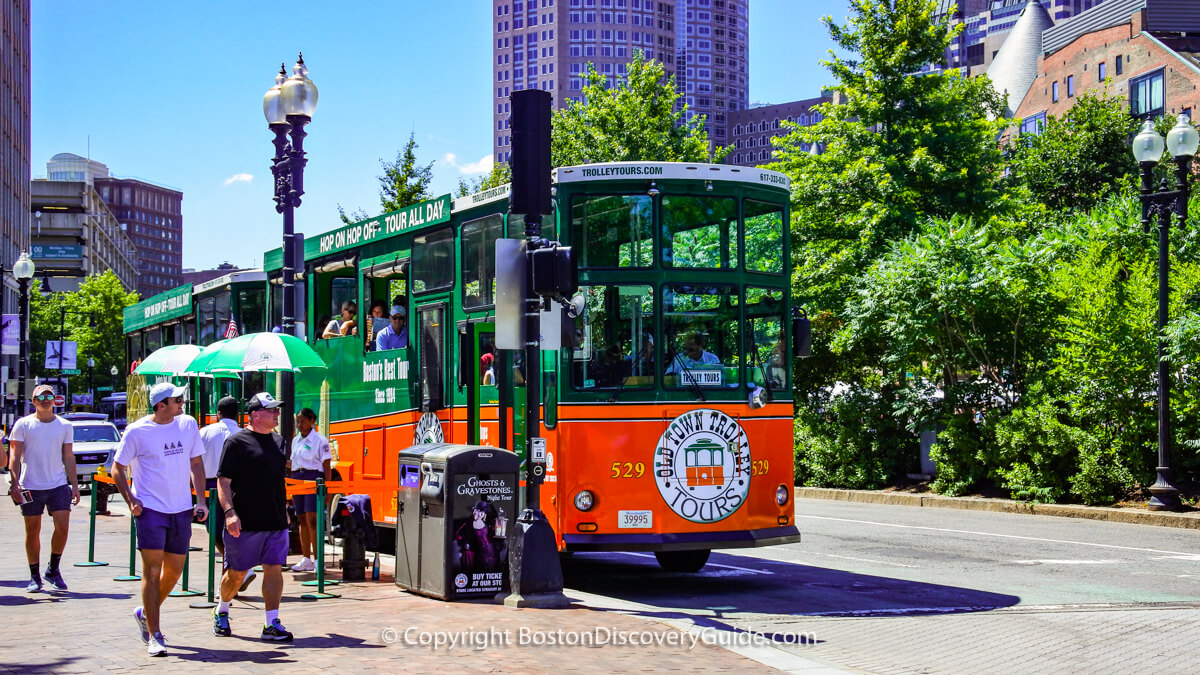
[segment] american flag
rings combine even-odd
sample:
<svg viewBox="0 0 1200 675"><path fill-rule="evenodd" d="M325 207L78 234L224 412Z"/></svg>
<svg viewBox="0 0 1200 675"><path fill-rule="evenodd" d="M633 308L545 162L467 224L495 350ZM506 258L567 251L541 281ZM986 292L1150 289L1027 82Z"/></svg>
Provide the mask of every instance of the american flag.
<svg viewBox="0 0 1200 675"><path fill-rule="evenodd" d="M224 333L223 337L228 339L235 338L239 336L238 328L236 322L232 316Z"/></svg>

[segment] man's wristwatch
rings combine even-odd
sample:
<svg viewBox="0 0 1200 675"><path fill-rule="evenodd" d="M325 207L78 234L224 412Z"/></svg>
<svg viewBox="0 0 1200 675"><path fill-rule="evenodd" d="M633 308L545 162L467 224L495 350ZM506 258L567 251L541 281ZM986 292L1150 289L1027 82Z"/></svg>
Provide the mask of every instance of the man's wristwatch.
<svg viewBox="0 0 1200 675"><path fill-rule="evenodd" d="M234 507L230 507L230 508L224 510L223 515L228 515L229 512L234 511Z"/></svg>

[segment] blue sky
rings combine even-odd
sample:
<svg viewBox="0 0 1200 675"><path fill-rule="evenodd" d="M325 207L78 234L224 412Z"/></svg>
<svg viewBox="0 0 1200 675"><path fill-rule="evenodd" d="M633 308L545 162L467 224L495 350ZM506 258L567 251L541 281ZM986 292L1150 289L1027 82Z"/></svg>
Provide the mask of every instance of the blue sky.
<svg viewBox="0 0 1200 675"><path fill-rule="evenodd" d="M378 210L379 158L392 159L414 131L421 161L435 160L433 193L452 192L460 176L478 176L491 152L491 3L484 0L381 2L180 2L35 0L32 4L32 174L44 177L48 158L67 151L104 162L116 176L141 178L183 190L184 266L205 269L226 261L242 266L260 265L263 251L279 245L282 219L274 211L269 165L273 153L260 102L282 60L290 68L301 50L320 93L319 106L308 129L304 203L296 215L296 229L312 236L338 226L336 208ZM814 96L831 78L819 64L831 46L819 17L831 13L840 24L846 15L846 0L751 0L750 100L777 103Z"/></svg>

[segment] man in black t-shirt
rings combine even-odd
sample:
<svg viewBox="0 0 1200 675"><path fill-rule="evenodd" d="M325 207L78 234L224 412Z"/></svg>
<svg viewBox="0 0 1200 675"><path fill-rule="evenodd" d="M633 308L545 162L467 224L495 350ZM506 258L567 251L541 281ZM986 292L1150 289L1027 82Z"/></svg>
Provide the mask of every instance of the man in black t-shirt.
<svg viewBox="0 0 1200 675"><path fill-rule="evenodd" d="M278 424L281 403L265 392L254 395L247 404L251 427L232 434L225 442L218 472L218 497L224 513L225 572L221 584L221 604L213 611L213 633L219 636L231 636L228 611L247 571L260 564L263 571L262 591L266 613L261 639L267 641L291 641L293 637L277 618L283 586L282 565L286 562L289 546L286 507L285 471L286 459L282 438L274 429Z"/></svg>

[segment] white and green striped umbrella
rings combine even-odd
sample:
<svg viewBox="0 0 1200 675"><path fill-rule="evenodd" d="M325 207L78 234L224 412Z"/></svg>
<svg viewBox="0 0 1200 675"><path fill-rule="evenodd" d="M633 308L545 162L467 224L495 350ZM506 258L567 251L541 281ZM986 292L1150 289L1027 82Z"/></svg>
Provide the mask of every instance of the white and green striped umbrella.
<svg viewBox="0 0 1200 675"><path fill-rule="evenodd" d="M134 371L135 374L144 375L171 375L176 376L195 375L190 369L190 364L200 354L201 350L200 346L190 345L169 345L158 349L145 358Z"/></svg>
<svg viewBox="0 0 1200 675"><path fill-rule="evenodd" d="M202 377L213 377L233 379L238 379L241 377L236 373L220 372L214 373L210 372L208 368L212 361L224 346L231 341L228 339L222 339L203 348L195 357L188 366L187 371L190 374Z"/></svg>
<svg viewBox="0 0 1200 675"><path fill-rule="evenodd" d="M207 364L205 371L210 373L256 371L295 371L308 368L326 368L326 364L316 352L304 341L295 337L278 333L263 332L247 334L226 341Z"/></svg>

